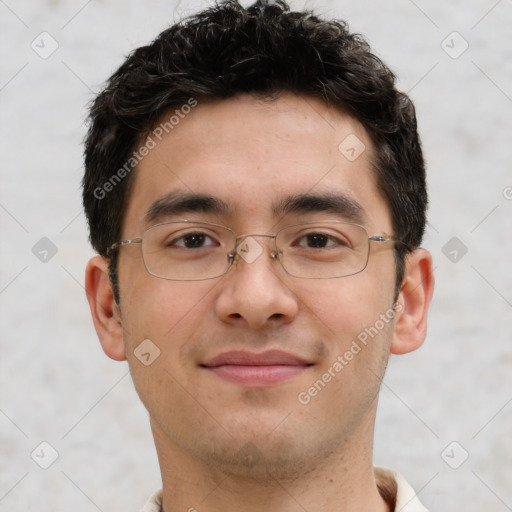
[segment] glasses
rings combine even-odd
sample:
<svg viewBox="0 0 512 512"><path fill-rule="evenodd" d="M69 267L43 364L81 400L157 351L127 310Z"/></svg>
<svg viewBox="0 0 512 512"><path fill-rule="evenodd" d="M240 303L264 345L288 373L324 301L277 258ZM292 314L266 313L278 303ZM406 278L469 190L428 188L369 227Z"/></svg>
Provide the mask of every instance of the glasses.
<svg viewBox="0 0 512 512"><path fill-rule="evenodd" d="M141 244L141 253L146 270L152 275L159 278L178 281L197 281L217 278L227 273L232 264L241 258L250 264L257 259L266 251L256 239L271 238L275 242L270 254L271 259L278 261L288 274L295 277L309 279L325 279L346 277L362 272L368 264L371 242L398 242L394 238L384 235L370 236L362 225L337 221L327 221L295 224L282 228L275 234L249 234L237 235L228 227L212 223L184 220L157 224L146 229L141 237L118 242L109 247L107 252L109 256L119 248L126 245Z"/></svg>

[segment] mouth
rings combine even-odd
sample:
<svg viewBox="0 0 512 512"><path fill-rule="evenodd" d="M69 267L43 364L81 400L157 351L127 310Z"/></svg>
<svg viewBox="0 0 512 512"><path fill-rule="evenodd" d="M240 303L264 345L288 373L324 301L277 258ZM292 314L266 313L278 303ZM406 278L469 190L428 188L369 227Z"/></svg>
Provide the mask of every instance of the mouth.
<svg viewBox="0 0 512 512"><path fill-rule="evenodd" d="M277 350L272 350L261 353L253 353L245 351L231 351L217 355L200 366L221 379L247 386L260 387L275 385L291 379L307 370L313 364L306 360L293 354Z"/></svg>

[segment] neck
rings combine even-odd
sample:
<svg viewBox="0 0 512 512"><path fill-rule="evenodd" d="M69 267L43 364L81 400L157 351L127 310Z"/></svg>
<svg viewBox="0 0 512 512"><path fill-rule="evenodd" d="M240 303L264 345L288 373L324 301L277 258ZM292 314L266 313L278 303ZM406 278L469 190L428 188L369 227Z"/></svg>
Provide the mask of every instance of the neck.
<svg viewBox="0 0 512 512"><path fill-rule="evenodd" d="M243 512L259 512L263 510L278 510L282 512L335 512L362 510L376 512L389 512L389 507L379 493L372 464L373 422L359 430L358 440L347 441L327 455L315 460L310 456L292 473L274 468L247 470L243 473L202 461L181 449L153 422L152 427L159 459L163 483L163 512L187 511L192 512L223 512L227 510L237 510ZM260 457L255 466L263 464Z"/></svg>

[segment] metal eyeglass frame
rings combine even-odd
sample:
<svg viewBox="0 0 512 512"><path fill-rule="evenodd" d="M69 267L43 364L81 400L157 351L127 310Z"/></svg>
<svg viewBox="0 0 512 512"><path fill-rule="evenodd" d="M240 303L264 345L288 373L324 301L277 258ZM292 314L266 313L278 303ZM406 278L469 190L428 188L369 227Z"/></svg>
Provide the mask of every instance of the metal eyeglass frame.
<svg viewBox="0 0 512 512"><path fill-rule="evenodd" d="M235 235L235 246L233 250L227 253L227 266L225 271L221 274L206 278L194 279L183 279L162 277L153 273L149 270L142 254L145 269L148 273L156 278L173 281L198 281L214 279L225 275L230 269L238 254L239 241L249 237L263 237L276 239L279 233L283 230L292 227L305 225L316 224L316 222L311 222L292 224L282 228L274 234L265 234L253 233L238 235L230 228L223 225L201 221L180 220L175 221L159 223L146 228L142 236L117 242L107 248L107 256L110 257L112 253L122 246L137 244L142 244L144 233L149 230L158 226L183 223L188 223L201 224L218 227L228 230ZM286 273L294 277L302 279L336 279L353 275L363 272L366 268L368 264L370 253L370 249L363 268L354 273L333 277L308 277L296 276L288 271L279 258L282 253L276 245L276 250L270 252L271 259L277 259ZM366 228L359 224L334 220L336 222L360 227L366 232L368 241L401 243L408 247L405 243L398 239L390 236L385 233L381 235L374 235L370 236Z"/></svg>

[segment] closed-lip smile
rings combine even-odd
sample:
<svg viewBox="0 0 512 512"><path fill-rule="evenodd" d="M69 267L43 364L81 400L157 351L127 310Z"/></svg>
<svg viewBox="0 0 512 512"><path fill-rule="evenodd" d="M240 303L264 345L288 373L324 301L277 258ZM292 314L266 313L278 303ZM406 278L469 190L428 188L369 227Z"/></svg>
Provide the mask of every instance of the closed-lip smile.
<svg viewBox="0 0 512 512"><path fill-rule="evenodd" d="M219 354L199 365L222 379L239 384L248 386L261 387L278 384L288 380L301 373L313 364L305 359L290 353L279 350L268 350L261 353L257 353L246 351L230 351Z"/></svg>

